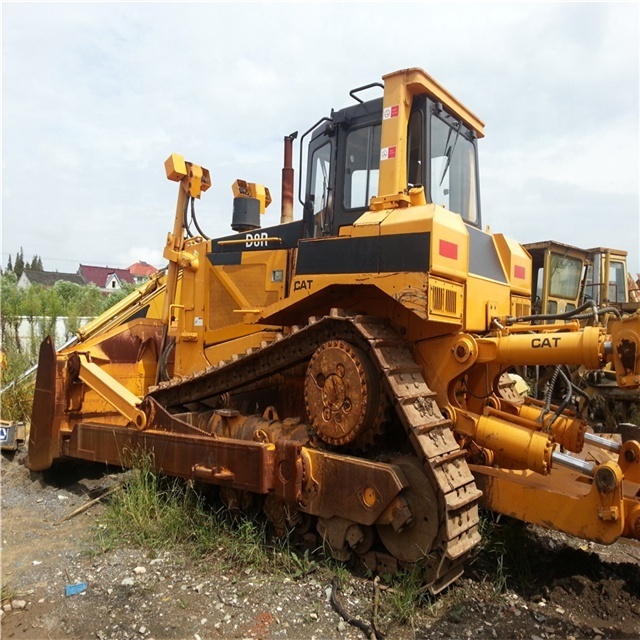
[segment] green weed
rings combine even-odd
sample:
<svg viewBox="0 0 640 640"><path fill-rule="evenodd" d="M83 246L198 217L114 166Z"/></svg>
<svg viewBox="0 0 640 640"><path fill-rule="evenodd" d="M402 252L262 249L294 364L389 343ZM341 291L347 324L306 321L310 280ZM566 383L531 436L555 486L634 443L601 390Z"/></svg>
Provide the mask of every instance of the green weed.
<svg viewBox="0 0 640 640"><path fill-rule="evenodd" d="M221 544L224 548L224 552L229 561L242 567L251 567L262 569L268 567L270 557L266 547L267 540L265 526L243 517L235 525L221 516L220 521L219 535Z"/></svg>
<svg viewBox="0 0 640 640"><path fill-rule="evenodd" d="M317 562L313 557L313 552L308 549L303 551L295 549L290 543L289 539L275 542L276 548L275 559L276 557L276 565L282 571L294 579L302 578L316 571L319 566Z"/></svg>
<svg viewBox="0 0 640 640"><path fill-rule="evenodd" d="M395 616L401 624L413 624L419 608L424 606L430 604L429 594L424 586L420 571L415 570L406 570L399 573L393 578L392 585L390 592L390 602L394 612Z"/></svg>
<svg viewBox="0 0 640 640"><path fill-rule="evenodd" d="M127 466L134 466L123 490L113 495L97 529L96 535L101 549L105 551L124 544L130 544L151 549L167 549L195 543L202 545L211 542L211 533L216 527L215 516L203 508L202 501L190 485L175 479L167 479L154 473L151 455L134 455L135 460L129 460Z"/></svg>
<svg viewBox="0 0 640 640"><path fill-rule="evenodd" d="M490 581L497 594L505 592L509 588L522 589L531 582L534 571L535 559L531 554L531 542L528 538L526 523L508 518L498 518L490 512L481 514L480 527L482 542L469 568L482 579Z"/></svg>
<svg viewBox="0 0 640 640"><path fill-rule="evenodd" d="M122 491L113 495L95 533L99 547L103 552L119 546L131 545L152 550L180 548L194 556L201 557L214 552L224 561L235 567L272 568L294 577L301 577L313 571L317 565L308 551L301 553L295 550L288 539L269 540L265 523L241 515L233 517L223 508L216 510L211 508L189 482L161 477L153 471L153 457L149 454L135 454L124 452L125 466L133 467Z"/></svg>
<svg viewBox="0 0 640 640"><path fill-rule="evenodd" d="M16 597L16 592L14 588L7 582L3 582L0 589L0 598L2 603L10 601Z"/></svg>
<svg viewBox="0 0 640 640"><path fill-rule="evenodd" d="M3 420L29 422L32 408L35 382L35 376L20 380L23 373L29 368L32 363L27 354L17 349L13 341L4 339L3 343L2 360L0 364L1 377L0 382L0 388L5 389L1 397L1 416Z"/></svg>

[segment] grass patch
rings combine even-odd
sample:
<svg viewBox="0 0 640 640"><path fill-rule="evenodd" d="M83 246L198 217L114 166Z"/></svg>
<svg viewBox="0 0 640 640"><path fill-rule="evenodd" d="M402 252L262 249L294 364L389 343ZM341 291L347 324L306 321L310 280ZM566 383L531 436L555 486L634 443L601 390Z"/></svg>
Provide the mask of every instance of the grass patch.
<svg viewBox="0 0 640 640"><path fill-rule="evenodd" d="M418 570L405 570L393 577L392 588L390 591L390 603L393 610L395 618L402 624L407 625L413 625L419 610L431 604L431 600L428 591L423 582L422 573Z"/></svg>
<svg viewBox="0 0 640 640"><path fill-rule="evenodd" d="M480 531L483 539L469 568L477 578L491 582L495 591L499 594L504 593L508 589L514 589L521 592L531 584L534 578L536 561L526 523L506 517L498 517L490 512L482 512L480 522Z"/></svg>
<svg viewBox="0 0 640 640"><path fill-rule="evenodd" d="M154 474L151 456L140 455L132 462L133 468L123 490L113 495L109 502L108 507L98 526L97 537L101 550L106 551L117 546L130 545L152 549L170 549L180 545L206 544L211 540L215 522L214 514L208 513L202 507L202 501L190 485L175 479L168 479Z"/></svg>
<svg viewBox="0 0 640 640"><path fill-rule="evenodd" d="M29 369L31 362L28 356L9 345L0 357L0 388L4 389L1 398L1 409L2 419L8 421L19 421L28 423L30 419L35 385L35 374L24 379L20 379L24 372Z"/></svg>
<svg viewBox="0 0 640 640"><path fill-rule="evenodd" d="M0 589L0 599L2 603L9 602L15 598L17 594L14 588L7 582L3 582Z"/></svg>
<svg viewBox="0 0 640 640"><path fill-rule="evenodd" d="M224 512L217 513L218 521L218 532L216 537L218 546L222 551L226 559L235 566L246 567L252 567L258 569L266 569L270 564L271 555L267 546L267 537L265 525L250 520L243 516L235 522L230 522Z"/></svg>
<svg viewBox="0 0 640 640"><path fill-rule="evenodd" d="M295 579L313 572L318 566L309 551L300 552L294 548L289 539L273 539L268 535L266 523L242 515L233 517L224 507L213 508L190 482L175 478L169 478L156 474L153 468L153 459L150 454L130 455L126 466L132 467L123 490L114 494L107 504L107 508L98 523L95 536L101 552L124 546L133 546L155 551L179 548L193 557L199 558L214 553L220 561L235 567L277 570Z"/></svg>

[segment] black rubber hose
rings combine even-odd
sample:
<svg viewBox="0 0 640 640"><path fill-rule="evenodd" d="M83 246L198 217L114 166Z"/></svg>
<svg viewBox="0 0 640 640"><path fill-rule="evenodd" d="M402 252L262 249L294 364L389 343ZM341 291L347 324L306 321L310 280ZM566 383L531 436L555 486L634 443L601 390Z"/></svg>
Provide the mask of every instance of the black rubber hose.
<svg viewBox="0 0 640 640"><path fill-rule="evenodd" d="M192 197L191 202L191 218L200 236L205 240L211 239L203 232L198 223L195 212L194 200Z"/></svg>
<svg viewBox="0 0 640 640"><path fill-rule="evenodd" d="M545 314L519 317L513 318L514 317L507 318L507 324L512 324L516 322L527 322L537 320L550 320L567 319L572 318L583 311L588 308L592 308L592 313L585 316L590 317L594 315L598 315L598 310L595 301L590 300L573 310L559 314Z"/></svg>
<svg viewBox="0 0 640 640"><path fill-rule="evenodd" d="M613 307L605 307L607 308L598 309L596 314L598 317L606 313L612 313L619 319L622 317L620 311ZM572 317L572 319L577 320L588 319L593 317L593 314L588 313L582 314Z"/></svg>
<svg viewBox="0 0 640 640"><path fill-rule="evenodd" d="M564 380L566 384L567 388L567 393L565 397L561 403L557 408L552 418L547 427L549 430L553 424L570 403L572 395L572 384L570 380L566 375L559 366L559 374Z"/></svg>
<svg viewBox="0 0 640 640"><path fill-rule="evenodd" d="M171 352L175 346L175 339L171 339L161 355L160 360L160 368L159 366L160 380L163 381L167 381L170 379L167 370L167 366L168 358Z"/></svg>
<svg viewBox="0 0 640 640"><path fill-rule="evenodd" d="M544 410L541 415L541 418L549 412L553 393L557 379L560 373L561 367L563 365L557 365L554 369L552 376L548 384L547 390L545 396L545 406Z"/></svg>
<svg viewBox="0 0 640 640"><path fill-rule="evenodd" d="M183 214L183 226L186 232L188 238L192 238L193 234L190 229L190 224L188 220L188 209L190 197L187 196L185 203Z"/></svg>
<svg viewBox="0 0 640 640"><path fill-rule="evenodd" d="M564 371L566 375L569 379L573 390L579 395L586 399L588 403L592 399L585 391L571 381L571 371L567 365L563 365Z"/></svg>

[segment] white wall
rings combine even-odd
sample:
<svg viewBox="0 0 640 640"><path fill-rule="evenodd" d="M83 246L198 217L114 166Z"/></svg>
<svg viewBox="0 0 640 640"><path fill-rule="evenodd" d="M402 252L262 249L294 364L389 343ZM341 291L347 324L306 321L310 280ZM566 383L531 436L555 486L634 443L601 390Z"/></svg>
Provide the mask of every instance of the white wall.
<svg viewBox="0 0 640 640"><path fill-rule="evenodd" d="M41 322L41 318L37 317L33 317L33 324L29 322L29 318L25 316L20 318L20 322L18 331L18 335L22 348L26 350L30 349L32 337L35 336L35 340L39 342L41 338L40 330ZM55 344L57 349L75 334L68 334L66 330L66 317L58 317L56 321L56 329ZM89 317L79 318L79 326L83 326L94 318Z"/></svg>

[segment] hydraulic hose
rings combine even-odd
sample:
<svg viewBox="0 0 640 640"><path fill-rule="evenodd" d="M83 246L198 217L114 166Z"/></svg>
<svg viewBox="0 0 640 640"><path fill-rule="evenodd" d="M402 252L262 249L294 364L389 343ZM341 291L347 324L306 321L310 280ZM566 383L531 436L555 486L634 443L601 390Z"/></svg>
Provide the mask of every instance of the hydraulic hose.
<svg viewBox="0 0 640 640"><path fill-rule="evenodd" d="M548 384L547 390L545 396L545 406L543 411L540 416L541 422L546 414L550 411L550 407L554 388L561 369L561 365L557 365L554 369L552 376Z"/></svg>
<svg viewBox="0 0 640 640"><path fill-rule="evenodd" d="M167 370L167 367L169 356L175 347L175 339L170 339L166 347L163 351L160 358L159 369L159 381L168 381L170 377Z"/></svg>
<svg viewBox="0 0 640 640"><path fill-rule="evenodd" d="M189 200L193 198L187 195L185 202L183 213L183 226L186 232L188 238L192 238L193 234L190 228L190 224L188 220L188 214Z"/></svg>
<svg viewBox="0 0 640 640"><path fill-rule="evenodd" d="M619 319L622 317L620 311L614 307L605 307L607 308L597 309L596 313L597 317L606 313L612 313ZM578 320L590 318L592 317L592 314L586 313L588 314L582 314L578 316L573 316L572 319L578 319Z"/></svg>
<svg viewBox="0 0 640 640"><path fill-rule="evenodd" d="M554 413L553 417L549 423L547 428L550 429L554 422L559 417L569 404L571 400L572 392L572 385L570 380L563 371L561 367L558 367L559 374L565 382L567 387L567 393L565 397Z"/></svg>
<svg viewBox="0 0 640 640"><path fill-rule="evenodd" d="M197 230L201 237L205 240L211 239L203 232L198 223L195 212L194 198L191 198L191 218Z"/></svg>
<svg viewBox="0 0 640 640"><path fill-rule="evenodd" d="M507 318L507 324L512 324L518 322L529 322L537 320L548 320L575 319L575 316L588 308L592 309L591 314L586 314L582 317L590 317L599 315L599 311L594 300L590 300L573 310L558 314L544 314L518 317L514 318L514 317ZM603 313L605 310L601 310Z"/></svg>

